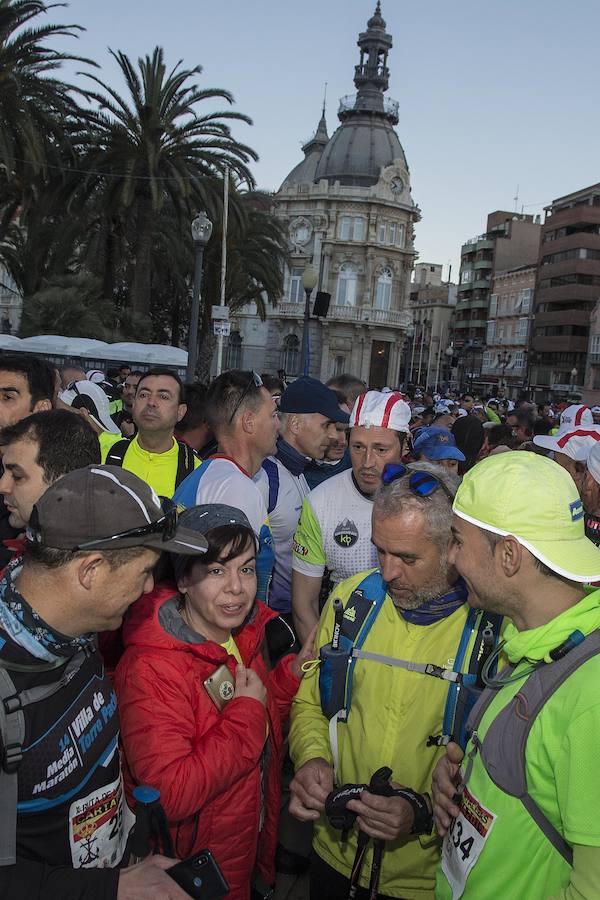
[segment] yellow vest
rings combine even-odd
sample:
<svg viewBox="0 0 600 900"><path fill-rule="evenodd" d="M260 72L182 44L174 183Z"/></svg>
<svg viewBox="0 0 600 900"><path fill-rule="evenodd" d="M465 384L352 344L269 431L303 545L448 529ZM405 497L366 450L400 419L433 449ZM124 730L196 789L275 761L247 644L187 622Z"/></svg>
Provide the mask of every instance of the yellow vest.
<svg viewBox="0 0 600 900"><path fill-rule="evenodd" d="M449 682L400 668L358 658L354 669L351 709L347 723L338 723L339 783L368 783L374 772L384 765L392 768L392 781L421 792L430 791L432 770L445 749L427 745L428 736L441 734ZM430 663L452 669L469 610L466 603L448 617L428 626L406 622L387 595L361 649L413 662ZM387 843L383 858L379 891L383 894L408 900L431 900L434 896L435 872L439 857L439 843L436 836L409 837ZM297 769L312 758L321 757L332 763L328 721L321 712L317 669L304 675L291 711L290 754ZM341 831L332 828L322 816L315 826L313 849L328 864L349 878L356 851L356 828L352 831L346 844L341 844ZM317 638L318 648L330 642L333 629L332 598L324 609ZM332 596L339 597L345 606L353 591L368 574L363 572L337 585ZM372 855L369 849L359 884L368 887ZM472 635L464 659L467 668L475 639Z"/></svg>
<svg viewBox="0 0 600 900"><path fill-rule="evenodd" d="M161 453L154 453L144 450L139 444L137 436L131 440L123 461L123 468L133 473L150 485L159 496L172 497L176 488L175 484L179 457L179 451L177 442L174 438L172 446L168 451ZM122 436L106 433L99 435L103 464L110 449L117 441L123 440ZM195 462L195 469L202 462L197 458Z"/></svg>

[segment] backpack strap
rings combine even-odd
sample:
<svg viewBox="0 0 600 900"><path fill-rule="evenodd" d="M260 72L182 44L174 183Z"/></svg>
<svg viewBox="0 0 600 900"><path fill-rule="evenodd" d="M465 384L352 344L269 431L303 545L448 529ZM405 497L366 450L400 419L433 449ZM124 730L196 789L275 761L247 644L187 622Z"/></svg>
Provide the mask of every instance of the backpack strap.
<svg viewBox="0 0 600 900"><path fill-rule="evenodd" d="M16 834L18 791L18 769L23 757L23 743L25 739L25 719L23 711L24 707L49 698L69 682L77 673L89 655L89 651L81 650L66 663L61 679L46 685L40 685L18 692L5 663L0 660L0 747L1 753L0 766L0 867L16 864Z"/></svg>
<svg viewBox="0 0 600 900"><path fill-rule="evenodd" d="M178 462L175 483L175 489L177 489L184 479L194 471L196 461L199 457L195 450L183 441L177 440L178 448Z"/></svg>
<svg viewBox="0 0 600 900"><path fill-rule="evenodd" d="M121 467L123 466L125 456L130 444L131 439L124 438L115 442L110 448L106 457L106 464Z"/></svg>
<svg viewBox="0 0 600 900"><path fill-rule="evenodd" d="M485 770L492 781L503 792L520 800L545 836L571 867L573 862L573 852L570 846L549 820L528 792L526 769L526 745L533 724L546 703L564 682L582 665L600 653L600 631L595 631L562 658L549 664L543 662L532 672L512 699L498 714L491 723L482 742L473 734L474 742L478 747ZM486 689L471 716L469 724L476 731L485 713L497 693L495 689Z"/></svg>
<svg viewBox="0 0 600 900"><path fill-rule="evenodd" d="M267 458L262 462L262 468L267 475L269 487L268 504L267 509L269 516L277 505L280 483L278 466L274 460Z"/></svg>

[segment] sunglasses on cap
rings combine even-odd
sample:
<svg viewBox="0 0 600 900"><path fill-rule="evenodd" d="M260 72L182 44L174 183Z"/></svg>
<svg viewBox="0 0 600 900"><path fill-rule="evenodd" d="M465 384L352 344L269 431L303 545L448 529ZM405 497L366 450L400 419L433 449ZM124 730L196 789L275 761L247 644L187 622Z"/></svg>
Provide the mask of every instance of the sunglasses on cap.
<svg viewBox="0 0 600 900"><path fill-rule="evenodd" d="M251 371L251 375L228 420L228 424L232 423L235 416L252 386L259 388L263 386L263 382L259 374L254 371Z"/></svg>
<svg viewBox="0 0 600 900"><path fill-rule="evenodd" d="M402 464L388 463L385 467L382 474L382 481L383 485L388 486L407 475L409 476L408 481L409 487L412 493L420 497L429 497L436 491L441 488L446 494L452 503L454 498L450 491L440 478L428 471L416 469L409 469L406 465Z"/></svg>
<svg viewBox="0 0 600 900"><path fill-rule="evenodd" d="M100 544L105 544L109 541L118 541L124 539L143 537L161 533L163 543L172 540L176 533L178 518L177 508L174 502L166 497L160 497L163 510L163 515L157 519L145 525L133 528L107 537L96 539L79 544L74 550L82 550L93 549Z"/></svg>

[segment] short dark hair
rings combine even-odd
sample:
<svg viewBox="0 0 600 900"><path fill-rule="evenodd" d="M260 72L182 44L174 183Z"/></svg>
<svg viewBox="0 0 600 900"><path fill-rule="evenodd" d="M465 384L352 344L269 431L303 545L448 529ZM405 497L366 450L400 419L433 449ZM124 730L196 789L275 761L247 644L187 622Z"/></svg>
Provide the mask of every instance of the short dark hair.
<svg viewBox="0 0 600 900"><path fill-rule="evenodd" d="M258 550L256 538L253 531L245 525L239 524L226 524L209 530L204 536L208 543L208 550L200 557L186 557L185 565L179 577L183 577L197 560L201 561L203 565L211 565L218 562L226 563L240 555L247 547L251 546L256 554ZM224 556L225 549L231 544L229 552Z"/></svg>
<svg viewBox="0 0 600 900"><path fill-rule="evenodd" d="M206 422L206 399L207 389L205 385L195 382L195 383L185 383L185 392L187 408L185 415L177 425L175 430L180 433L184 433L193 429Z"/></svg>
<svg viewBox="0 0 600 900"><path fill-rule="evenodd" d="M37 464L42 468L44 480L49 484L71 471L101 462L100 444L96 434L87 421L67 410L53 410L34 413L13 425L0 430L0 447L6 447L20 440L27 440L38 443Z"/></svg>
<svg viewBox="0 0 600 900"><path fill-rule="evenodd" d="M257 413L263 400L261 389L254 382L254 373L249 370L230 370L223 373L212 382L207 391L206 398L206 418L209 425L215 434L220 430L230 426L233 416L247 408Z"/></svg>
<svg viewBox="0 0 600 900"><path fill-rule="evenodd" d="M0 356L0 370L23 375L27 381L29 393L31 394L32 406L44 400L48 400L52 403L54 397L55 383L55 369L46 361L36 356Z"/></svg>
<svg viewBox="0 0 600 900"><path fill-rule="evenodd" d="M527 410L520 409L516 413L516 427L520 427L523 428L529 437L533 436L535 420L533 415Z"/></svg>
<svg viewBox="0 0 600 900"><path fill-rule="evenodd" d="M488 445L493 448L498 446L505 445L512 448L514 441L511 428L503 424L494 424L487 432Z"/></svg>
<svg viewBox="0 0 600 900"><path fill-rule="evenodd" d="M283 393L285 386L281 378L268 374L262 374L263 384L267 390L272 393L277 390Z"/></svg>
<svg viewBox="0 0 600 900"><path fill-rule="evenodd" d="M367 386L363 380L351 374L344 373L333 377L326 382L326 386L335 389L344 396L344 401L348 406L352 408L358 396L367 390Z"/></svg>
<svg viewBox="0 0 600 900"><path fill-rule="evenodd" d="M166 376L171 378L179 385L179 403L181 404L186 402L185 395L185 388L183 383L176 371L169 369L154 368L143 373L138 383L137 390L139 390L143 380L149 377L157 377Z"/></svg>

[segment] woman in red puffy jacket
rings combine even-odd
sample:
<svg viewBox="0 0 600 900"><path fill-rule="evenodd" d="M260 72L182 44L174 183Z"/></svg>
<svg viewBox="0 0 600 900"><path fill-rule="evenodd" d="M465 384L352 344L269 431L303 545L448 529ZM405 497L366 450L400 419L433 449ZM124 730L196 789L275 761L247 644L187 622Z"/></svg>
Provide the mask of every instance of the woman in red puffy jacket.
<svg viewBox="0 0 600 900"><path fill-rule="evenodd" d="M257 871L269 886L275 881L274 861L280 792L280 775L283 747L282 726L300 682L302 662L309 657L313 647L307 643L300 654L285 656L272 672L267 670L262 654L265 624L276 615L256 599L255 542L248 520L239 510L222 505L193 507L181 516L187 527L205 534L210 547L203 557L174 557L178 589L165 583L135 603L123 627L125 652L116 670L115 683L118 696L128 801L135 784L147 784L159 789L177 857L184 859L202 848L210 849L229 884L231 900L248 900L253 873ZM204 682L222 666L227 666L236 690L225 690L213 700Z"/></svg>

